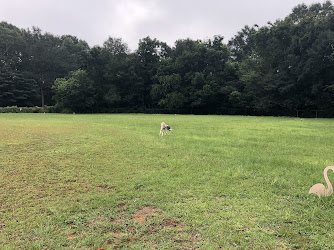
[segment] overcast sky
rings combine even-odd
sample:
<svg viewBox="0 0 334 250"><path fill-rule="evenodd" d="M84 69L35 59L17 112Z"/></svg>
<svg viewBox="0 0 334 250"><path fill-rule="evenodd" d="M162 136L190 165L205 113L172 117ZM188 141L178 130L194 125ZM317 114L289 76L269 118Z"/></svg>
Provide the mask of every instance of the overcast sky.
<svg viewBox="0 0 334 250"><path fill-rule="evenodd" d="M197 39L204 39L211 38L215 35L223 35L225 43L246 25L251 26L255 24L263 26L269 21L273 22L278 19L282 19L291 13L293 7L301 3L309 5L313 3L323 3L324 0L205 0L198 1L194 0L75 0L0 0L0 21L5 21L18 27L27 29L33 26L39 27L44 32L60 35L70 34L88 42L89 46L100 45L110 36L122 38L123 42L128 43L130 50L135 50L140 39L149 36L167 43L173 47L175 40L188 38Z"/></svg>

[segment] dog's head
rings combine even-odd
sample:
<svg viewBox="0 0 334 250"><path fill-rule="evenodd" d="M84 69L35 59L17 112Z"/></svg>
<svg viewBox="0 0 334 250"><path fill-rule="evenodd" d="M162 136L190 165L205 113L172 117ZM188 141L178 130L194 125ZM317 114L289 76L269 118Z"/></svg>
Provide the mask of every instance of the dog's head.
<svg viewBox="0 0 334 250"><path fill-rule="evenodd" d="M166 127L168 131L171 131L172 130L168 124Z"/></svg>

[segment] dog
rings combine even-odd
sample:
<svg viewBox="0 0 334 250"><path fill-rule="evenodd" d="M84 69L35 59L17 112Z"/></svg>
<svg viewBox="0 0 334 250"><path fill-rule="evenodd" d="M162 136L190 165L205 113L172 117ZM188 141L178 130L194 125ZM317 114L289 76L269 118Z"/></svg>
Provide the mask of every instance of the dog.
<svg viewBox="0 0 334 250"><path fill-rule="evenodd" d="M164 131L166 136L167 134L167 130L170 131L172 130L169 125L168 125L164 122L162 122L161 125L161 129L159 135L159 136L163 136L164 135Z"/></svg>

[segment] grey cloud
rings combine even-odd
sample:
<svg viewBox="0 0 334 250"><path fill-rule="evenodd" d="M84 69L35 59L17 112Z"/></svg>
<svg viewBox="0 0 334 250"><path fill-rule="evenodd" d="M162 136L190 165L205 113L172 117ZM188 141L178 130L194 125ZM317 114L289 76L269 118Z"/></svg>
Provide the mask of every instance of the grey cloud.
<svg viewBox="0 0 334 250"><path fill-rule="evenodd" d="M256 0L251 1L243 0L236 1L222 0L193 1L189 0L124 0L120 1L114 0L73 0L69 1L65 0L10 0L0 0L0 21L6 21L22 28L28 28L34 26L41 28L45 32L49 32L57 35L70 34L87 41L91 46L100 45L110 36L122 38L129 46L133 50L137 48L139 39L149 36L165 42L172 46L177 39L184 39L189 37L193 39L205 39L219 34L225 37L225 43L246 25L264 25L269 21L273 22L278 19L282 19L291 12L292 8L302 2L295 0L282 0L278 1ZM315 2L312 0L305 0L306 5Z"/></svg>

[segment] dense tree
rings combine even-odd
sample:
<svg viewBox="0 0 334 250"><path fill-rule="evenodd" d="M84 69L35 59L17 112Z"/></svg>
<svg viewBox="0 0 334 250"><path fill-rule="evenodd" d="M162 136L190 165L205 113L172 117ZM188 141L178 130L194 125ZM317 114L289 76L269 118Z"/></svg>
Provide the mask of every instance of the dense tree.
<svg viewBox="0 0 334 250"><path fill-rule="evenodd" d="M171 58L167 58L161 61L157 73L154 78L157 81L152 86L151 94L155 102L162 108L169 110L182 110L182 112L216 113L221 109L222 97L220 89L232 79L227 65L229 60L229 52L227 46L222 43L223 37L219 36L215 36L213 40L202 41L198 40L196 41L189 39L176 41L176 45L173 49Z"/></svg>
<svg viewBox="0 0 334 250"><path fill-rule="evenodd" d="M104 43L102 47L98 46L93 47L90 51L87 62L87 71L90 77L95 80L96 98L96 106L95 108L96 112L107 112L116 108L129 107L129 97L132 93L127 92L131 89L131 82L133 70L128 70L132 66L129 62L129 50L127 44L123 43L121 38L109 38Z"/></svg>
<svg viewBox="0 0 334 250"><path fill-rule="evenodd" d="M36 90L37 88L35 80L31 76L24 68L24 59L26 56L27 45L22 34L22 31L14 26L4 22L0 23L0 106L9 106L13 105L22 106L32 106L37 98L37 94Z"/></svg>
<svg viewBox="0 0 334 250"><path fill-rule="evenodd" d="M28 57L25 64L26 69L32 74L38 85L41 98L40 105L44 106L45 104L49 105L53 104L51 87L56 78L67 76L70 72L85 66L89 51L89 47L87 43L73 36L65 35L61 37L55 36L49 33L43 33L39 28L33 27L32 31L28 30L24 32L25 39L28 45Z"/></svg>
<svg viewBox="0 0 334 250"><path fill-rule="evenodd" d="M156 39L151 39L149 36L140 40L136 53L138 57L140 64L138 65L140 68L139 75L142 80L137 86L141 94L141 102L143 108L151 108L150 90L153 83L153 79L152 79L155 75L158 69L160 60L168 58L170 55L171 50L167 44L160 41Z"/></svg>
<svg viewBox="0 0 334 250"><path fill-rule="evenodd" d="M12 70L5 68L0 69L0 107L9 106L33 106L38 96L36 91L37 87L35 80L30 77L26 74L16 70Z"/></svg>
<svg viewBox="0 0 334 250"><path fill-rule="evenodd" d="M137 50L130 52L126 43L120 38L109 37L101 46L89 47L87 43L71 35L55 36L49 33L44 33L38 28L24 30L4 22L0 23L0 106L13 105L53 105L77 112L113 112L118 111L145 112L153 109L160 112L209 113L278 115L287 114L288 110L327 110L329 115L334 116L334 9L330 0L321 4L297 5L287 17L261 27L257 25L245 26L226 45L221 35L205 40L179 39L172 48L165 43L154 38L146 37L139 41Z"/></svg>
<svg viewBox="0 0 334 250"><path fill-rule="evenodd" d="M37 83L39 88L40 97L41 97L40 105L44 106L45 104L49 105L53 104L51 98L52 94L51 91L51 87L56 77L60 77L65 75L57 75L57 67L60 67L59 61L57 61L58 57L58 52L61 45L61 40L49 33L42 34L41 30L34 27L32 31L28 30L25 34L25 38L27 42L29 51L28 49L27 53L28 53L26 68L30 71Z"/></svg>
<svg viewBox="0 0 334 250"><path fill-rule="evenodd" d="M231 48L234 58L240 62L240 80L245 87L242 96L249 100L256 111L272 113L277 113L277 110L292 109L332 109L331 105L333 97L329 92L328 86L333 80L334 76L332 72L334 72L333 63L330 59L334 40L334 31L333 22L334 18L333 5L328 1L323 4L314 4L309 7L303 4L294 8L292 13L284 19L252 31L248 40L249 42L244 44L238 43L239 37L237 36L230 44L241 44L241 49L237 50ZM251 51L243 55L239 51Z"/></svg>
<svg viewBox="0 0 334 250"><path fill-rule="evenodd" d="M90 79L87 73L83 70L78 70L71 73L71 77L67 79L65 78L57 78L53 86L53 89L55 93L54 98L57 102L58 108L63 109L68 109L75 112L89 112L93 111L94 104L95 100L95 96L94 81Z"/></svg>

